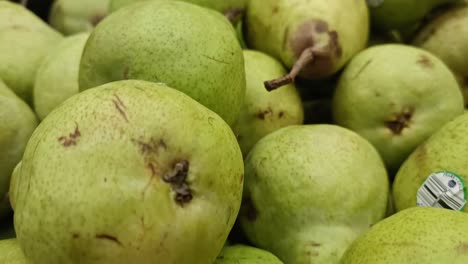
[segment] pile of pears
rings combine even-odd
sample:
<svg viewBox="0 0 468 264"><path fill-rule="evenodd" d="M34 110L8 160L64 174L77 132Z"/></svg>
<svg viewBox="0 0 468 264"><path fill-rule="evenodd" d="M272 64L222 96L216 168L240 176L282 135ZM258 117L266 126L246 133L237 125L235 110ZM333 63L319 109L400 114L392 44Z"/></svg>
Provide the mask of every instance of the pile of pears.
<svg viewBox="0 0 468 264"><path fill-rule="evenodd" d="M0 264L21 264L353 264L468 263L468 110L468 0L451 0L92 0L16 1L0 0Z"/></svg>

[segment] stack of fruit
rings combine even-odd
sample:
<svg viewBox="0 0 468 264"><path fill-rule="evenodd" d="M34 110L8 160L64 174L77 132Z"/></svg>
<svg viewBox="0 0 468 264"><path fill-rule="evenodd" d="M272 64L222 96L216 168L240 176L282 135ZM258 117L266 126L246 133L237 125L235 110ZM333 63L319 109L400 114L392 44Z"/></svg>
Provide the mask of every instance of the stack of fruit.
<svg viewBox="0 0 468 264"><path fill-rule="evenodd" d="M44 17L30 3L0 0L0 239L0 263L59 264L77 263L244 264L351 264L468 263L468 218L466 182L468 178L468 114L464 111L468 96L468 1L461 0L154 0L55 0Z"/></svg>

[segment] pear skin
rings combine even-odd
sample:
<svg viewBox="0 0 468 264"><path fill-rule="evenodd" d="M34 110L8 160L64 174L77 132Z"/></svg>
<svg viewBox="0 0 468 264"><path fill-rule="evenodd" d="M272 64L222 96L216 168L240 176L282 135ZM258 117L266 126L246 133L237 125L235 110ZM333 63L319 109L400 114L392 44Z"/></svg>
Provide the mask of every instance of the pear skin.
<svg viewBox="0 0 468 264"><path fill-rule="evenodd" d="M38 122L34 113L28 105L17 96L0 80L0 167L0 218L4 217L10 210L9 196L8 194L11 175L16 165L21 159L27 143L31 135L36 127Z"/></svg>
<svg viewBox="0 0 468 264"><path fill-rule="evenodd" d="M269 252L264 250L249 246L238 244L236 245L226 246L221 253L217 258L214 264L284 264L278 258Z"/></svg>
<svg viewBox="0 0 468 264"><path fill-rule="evenodd" d="M18 96L32 106L32 93L36 71L43 59L49 51L53 49L58 42L62 39L62 35L50 27L34 14L22 6L18 4L7 1L1 1L0 6L0 77Z"/></svg>
<svg viewBox="0 0 468 264"><path fill-rule="evenodd" d="M468 167L464 159L468 154L467 146L468 140L466 136L468 132L468 114L467 112L441 127L428 139L417 147L411 154L403 164L396 175L393 185L393 194L396 210L400 211L408 208L417 206L417 194L419 189L427 178L432 174L439 171L449 171L454 173L463 178L465 182L468 182ZM468 209L466 206L463 211L468 213Z"/></svg>
<svg viewBox="0 0 468 264"><path fill-rule="evenodd" d="M23 253L17 240L18 239L6 239L4 240L0 240L0 263L11 264L32 264L33 262L28 261L25 257Z"/></svg>
<svg viewBox="0 0 468 264"><path fill-rule="evenodd" d="M103 18L107 16L109 3L109 0L55 0L51 8L49 15L49 21L50 25L65 35L71 35L83 32L90 32Z"/></svg>
<svg viewBox="0 0 468 264"><path fill-rule="evenodd" d="M33 94L34 96L34 109L41 121L48 113L68 98L79 92L78 75L79 77L79 67L85 44L89 36L89 33L80 33L65 38L60 42L56 48L48 54L41 64L36 75Z"/></svg>
<svg viewBox="0 0 468 264"><path fill-rule="evenodd" d="M436 208L428 208L414 207L397 213L390 217L383 220L372 227L369 231L354 242L346 252L340 264L412 264L416 263L433 264L449 263L458 264L463 264L468 263L468 214L457 212L451 210Z"/></svg>
<svg viewBox="0 0 468 264"><path fill-rule="evenodd" d="M162 261L169 264L200 264L213 263L221 250L234 223L240 208L243 184L243 161L242 154L232 130L219 116L181 92L163 85L141 80L125 80L114 82L82 92L71 97L54 110L42 121L30 139L10 190L14 198L14 222L18 240L27 258L39 263L51 263L114 264L135 263L148 264Z"/></svg>
<svg viewBox="0 0 468 264"><path fill-rule="evenodd" d="M288 264L332 264L336 263L352 241L385 216L388 198L389 182L383 162L375 148L367 141L355 133L347 129L333 125L302 125L283 128L264 137L253 148L245 160L245 181L242 207L239 216L240 222L246 236L253 245L269 251Z"/></svg>
<svg viewBox="0 0 468 264"><path fill-rule="evenodd" d="M278 129L291 125L299 125L303 123L304 115L300 96L296 87L292 84L276 91L269 92L264 89L263 80L287 73L280 62L270 56L258 51L250 50L244 50L244 56L246 76L246 92L244 104L238 121L235 130L242 151L245 157L256 142L266 135Z"/></svg>
<svg viewBox="0 0 468 264"><path fill-rule="evenodd" d="M376 147L390 170L395 173L400 166L416 147L442 126L463 113L464 107L463 98L454 75L446 65L438 58L425 50L412 46L400 44L385 44L369 48L356 55L347 66L341 76L333 98L332 106L334 121L339 125L355 131L368 140Z"/></svg>
<svg viewBox="0 0 468 264"><path fill-rule="evenodd" d="M79 73L79 85L81 91L116 80L137 79L166 84L187 94L222 117L231 126L237 121L244 99L246 82L242 49L236 37L235 29L227 19L216 11L180 1L144 1L121 9L102 21L91 34L86 44L82 58Z"/></svg>
<svg viewBox="0 0 468 264"><path fill-rule="evenodd" d="M351 57L366 46L369 33L369 19L368 10L365 1L343 0L316 1L304 0L280 0L276 1L252 0L248 4L245 18L246 28L246 42L249 47L266 53L281 61L287 68L291 70L290 74L274 80L267 80L265 85L268 90L272 90L294 81L297 76L309 79L318 79L330 76L340 70Z"/></svg>
<svg viewBox="0 0 468 264"><path fill-rule="evenodd" d="M461 5L447 11L436 17L425 26L415 38L412 44L428 51L440 58L454 73L459 81L465 100L465 105L468 105L468 61L465 59L468 54L468 2L464 5Z"/></svg>

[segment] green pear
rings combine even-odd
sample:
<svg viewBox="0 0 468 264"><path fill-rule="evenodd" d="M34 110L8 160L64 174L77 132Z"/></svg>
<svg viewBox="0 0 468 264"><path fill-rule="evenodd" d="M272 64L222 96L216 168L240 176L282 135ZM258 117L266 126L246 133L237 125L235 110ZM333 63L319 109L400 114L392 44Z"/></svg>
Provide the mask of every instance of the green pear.
<svg viewBox="0 0 468 264"><path fill-rule="evenodd" d="M333 125L302 125L283 128L266 136L259 141L248 155L245 162L245 178L243 202L239 217L244 231L249 240L258 247L269 251L278 257L286 264L332 264L337 263L349 244L367 229L385 216L388 197L389 181L383 162L375 148L368 142L357 134L347 129Z"/></svg>
<svg viewBox="0 0 468 264"><path fill-rule="evenodd" d="M233 125L238 118L244 99L246 82L242 49L237 40L235 30L228 20L217 12L191 4L178 1L145 1L122 9L109 16L97 26L87 41L81 62L79 73L80 91L113 81L127 79L136 79L164 83L187 94L222 117L229 125Z"/></svg>
<svg viewBox="0 0 468 264"><path fill-rule="evenodd" d="M238 12L242 12L246 5L247 0L225 0L221 1L217 0L179 0L181 1L190 3L198 5L212 9L218 11L227 16L236 16ZM130 4L138 2L146 1L148 0L110 0L109 9L110 12L113 12L121 8Z"/></svg>
<svg viewBox="0 0 468 264"><path fill-rule="evenodd" d="M0 219L8 213L10 209L8 193L11 175L16 165L21 159L27 143L30 137L37 125L37 119L30 107L23 101L19 98L0 80L0 167Z"/></svg>
<svg viewBox="0 0 468 264"><path fill-rule="evenodd" d="M32 263L28 261L27 260L23 253L17 240L18 239L7 239L5 240L0 240L0 263L9 264L23 264Z"/></svg>
<svg viewBox="0 0 468 264"><path fill-rule="evenodd" d="M261 249L244 245L239 244L230 246L225 247L217 258L214 264L284 264L278 258L269 252Z"/></svg>
<svg viewBox="0 0 468 264"><path fill-rule="evenodd" d="M465 105L468 105L468 60L465 59L468 54L468 5L466 4L463 6L456 7L443 13L437 17L424 27L414 40L413 45L420 47L439 57L454 73L458 79L464 95Z"/></svg>
<svg viewBox="0 0 468 264"><path fill-rule="evenodd" d="M417 206L417 197L418 191L429 176L440 171L447 171L452 172L460 176L466 182L468 182L468 166L464 158L468 153L467 144L468 146L468 137L466 137L468 130L468 113L465 113L443 126L426 141L421 144L408 158L403 164L397 174L393 186L393 193L396 209L400 211L407 208ZM468 212L468 208L465 207L463 211ZM465 201L468 198L465 193Z"/></svg>
<svg viewBox="0 0 468 264"><path fill-rule="evenodd" d="M57 47L46 56L39 68L36 75L33 93L34 105L34 109L40 119L44 119L49 113L52 110L68 98L79 92L79 88L78 79L81 56L83 52L85 44L89 36L89 33L81 33L67 37L62 40Z"/></svg>
<svg viewBox="0 0 468 264"><path fill-rule="evenodd" d="M21 5L3 0L0 4L0 77L17 95L28 103L32 105L32 92L36 71L47 52L53 49L62 38L60 34L51 28L38 17Z"/></svg>
<svg viewBox="0 0 468 264"><path fill-rule="evenodd" d="M440 6L446 4L457 2L461 0L381 0L366 0L369 6L371 18L372 26L381 31L400 30L405 30L419 24L431 11Z"/></svg>
<svg viewBox="0 0 468 264"><path fill-rule="evenodd" d="M369 18L368 11L365 1L345 0L331 0L327 1L313 0L279 0L275 1L255 0L249 0L245 19L246 27L246 42L250 48L262 51L282 61L287 67L292 69L288 75L265 83L266 88L270 90L277 88L287 83L293 82L297 76L309 79L315 79L330 76L340 70L351 57L366 46L369 32Z"/></svg>
<svg viewBox="0 0 468 264"><path fill-rule="evenodd" d="M348 65L341 76L333 98L332 106L334 119L337 124L355 131L368 140L376 147L390 170L395 171L414 149L438 129L446 123L463 113L464 106L463 98L454 75L442 61L427 51L407 45L399 44L385 44L369 48L356 55Z"/></svg>
<svg viewBox="0 0 468 264"><path fill-rule="evenodd" d="M141 80L124 80L103 85L72 96L49 114L41 123L31 137L11 189L14 197L14 222L18 239L27 258L38 263L98 263L102 264L137 263L212 264L221 250L234 223L240 207L243 184L243 163L242 154L232 130L219 116L181 92L163 85Z"/></svg>
<svg viewBox="0 0 468 264"><path fill-rule="evenodd" d="M300 96L294 85L289 85L283 89L277 90L270 93L264 89L263 83L264 79L273 78L278 75L285 74L286 72L282 64L270 56L258 51L250 50L244 50L244 55L246 78L246 92L244 104L238 121L235 129L240 146L245 157L258 140L270 133L283 127L291 125L299 125L303 123L304 114Z"/></svg>
<svg viewBox="0 0 468 264"><path fill-rule="evenodd" d="M50 25L65 35L70 35L82 32L87 32L92 31L95 26L105 17L106 17L109 4L109 0L55 0L51 8L49 15L49 21Z"/></svg>
<svg viewBox="0 0 468 264"><path fill-rule="evenodd" d="M468 263L468 215L444 209L436 208L427 208L415 207L400 212L378 223L374 226L365 234L354 242L349 248L343 257L341 264L412 264L416 263L433 264L449 263L454 264L463 264Z"/></svg>

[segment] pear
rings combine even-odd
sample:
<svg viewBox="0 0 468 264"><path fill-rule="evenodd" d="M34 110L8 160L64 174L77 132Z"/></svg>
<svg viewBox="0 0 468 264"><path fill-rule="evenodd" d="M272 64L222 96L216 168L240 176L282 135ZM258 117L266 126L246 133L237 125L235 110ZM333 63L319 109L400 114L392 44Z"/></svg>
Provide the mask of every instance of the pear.
<svg viewBox="0 0 468 264"><path fill-rule="evenodd" d="M246 42L250 48L262 51L282 61L288 68L292 68L289 74L276 80L266 81L265 85L268 90L273 90L285 84L293 82L297 76L309 79L316 79L330 76L340 70L351 57L366 46L369 33L369 15L365 1L345 0L331 0L327 1L315 0L278 0L274 1L256 0L249 0L245 19L246 27Z"/></svg>
<svg viewBox="0 0 468 264"><path fill-rule="evenodd" d="M50 25L65 35L70 35L78 33L92 31L95 26L105 17L106 17L109 4L109 0L82 0L78 1L74 0L55 0L51 8L48 18Z"/></svg>
<svg viewBox="0 0 468 264"><path fill-rule="evenodd" d="M244 56L246 76L246 92L244 104L238 121L235 129L240 146L245 157L257 141L266 135L278 129L291 125L299 125L303 123L304 115L300 96L294 85L289 85L283 89L278 90L270 93L263 88L263 81L268 78L273 78L277 75L285 74L286 71L280 62L270 56L258 51L250 50L244 50Z"/></svg>
<svg viewBox="0 0 468 264"><path fill-rule="evenodd" d="M10 179L14 168L21 159L27 143L30 137L37 125L37 119L30 107L23 101L19 98L0 80L0 167L0 218L2 218L9 212L10 208L8 194Z"/></svg>
<svg viewBox="0 0 468 264"><path fill-rule="evenodd" d="M454 264L463 264L468 263L468 215L446 209L434 208L426 208L417 207L404 210L378 223L374 226L365 234L353 243L347 251L340 264L412 264L416 263L433 264L449 263Z"/></svg>
<svg viewBox="0 0 468 264"><path fill-rule="evenodd" d="M62 38L60 34L46 24L34 14L22 6L18 4L6 1L1 1L0 6L0 78L21 98L29 104L32 104L32 91L36 72L39 65L44 57Z"/></svg>
<svg viewBox="0 0 468 264"><path fill-rule="evenodd" d="M454 75L442 61L427 51L407 45L399 44L385 44L369 48L356 55L346 68L340 78L339 83L334 95L332 106L334 119L337 124L355 131L368 140L376 147L390 170L395 172L412 151L438 129L446 123L463 113L464 106L463 98Z"/></svg>
<svg viewBox="0 0 468 264"><path fill-rule="evenodd" d="M242 49L237 40L235 30L228 20L217 12L188 3L177 1L145 1L122 9L109 16L96 27L86 43L79 72L79 85L81 91L116 80L135 79L164 83L187 94L222 117L229 125L233 125L238 118L244 100L246 81Z"/></svg>
<svg viewBox="0 0 468 264"><path fill-rule="evenodd" d="M23 253L17 240L18 239L7 239L5 240L0 240L0 263L11 264L27 264L32 262L27 261Z"/></svg>
<svg viewBox="0 0 468 264"><path fill-rule="evenodd" d="M367 141L355 133L347 129L333 125L302 125L283 128L263 137L254 147L247 157L245 163L245 178L243 202L239 216L242 227L249 240L256 246L271 252L287 264L304 264L308 263L325 264L337 263L349 244L367 229L385 216L388 197L389 181L383 162L375 148Z"/></svg>
<svg viewBox="0 0 468 264"><path fill-rule="evenodd" d="M264 250L249 246L238 244L234 245L225 247L214 263L215 264L284 264L278 258L269 252Z"/></svg>
<svg viewBox="0 0 468 264"><path fill-rule="evenodd" d="M442 171L447 171L457 175L466 182L468 182L468 166L464 159L468 152L466 148L468 144L468 137L465 136L468 132L468 113L465 113L443 126L426 141L421 144L408 158L403 164L397 174L393 186L393 193L396 209L400 211L410 207L417 206L417 200L418 192L428 177L435 173ZM464 207L463 211L468 213L468 208ZM464 194L464 200L468 200L468 196Z"/></svg>
<svg viewBox="0 0 468 264"><path fill-rule="evenodd" d="M465 59L468 53L468 4L456 7L445 12L438 16L425 26L415 38L412 44L422 48L439 57L454 73L458 79L464 95L465 105L468 105L468 61Z"/></svg>
<svg viewBox="0 0 468 264"><path fill-rule="evenodd" d="M81 33L67 37L62 40L57 47L46 56L39 68L36 75L33 93L34 103L34 109L40 119L44 119L48 114L53 109L68 98L79 92L79 88L78 79L81 56L83 52L85 44L89 36L89 33Z"/></svg>
<svg viewBox="0 0 468 264"><path fill-rule="evenodd" d="M409 28L419 25L426 16L433 10L438 7L447 4L457 2L461 0L423 0L425 1L417 0L366 0L369 6L371 17L372 26L381 31L402 30L406 30ZM413 32L417 28L413 28Z"/></svg>
<svg viewBox="0 0 468 264"><path fill-rule="evenodd" d="M141 80L122 80L103 85L72 96L54 110L43 120L30 139L11 189L14 200L14 222L18 239L27 258L38 263L113 263L149 263L200 264L213 263L221 250L234 223L240 207L243 184L243 163L242 154L231 129L219 116L181 92L163 85Z"/></svg>
<svg viewBox="0 0 468 264"><path fill-rule="evenodd" d="M198 5L218 11L225 15L232 20L241 13L242 13L245 7L247 0L225 0L221 1L217 0L179 0L186 2ZM123 7L136 2L148 1L146 0L110 0L109 11L113 12Z"/></svg>

